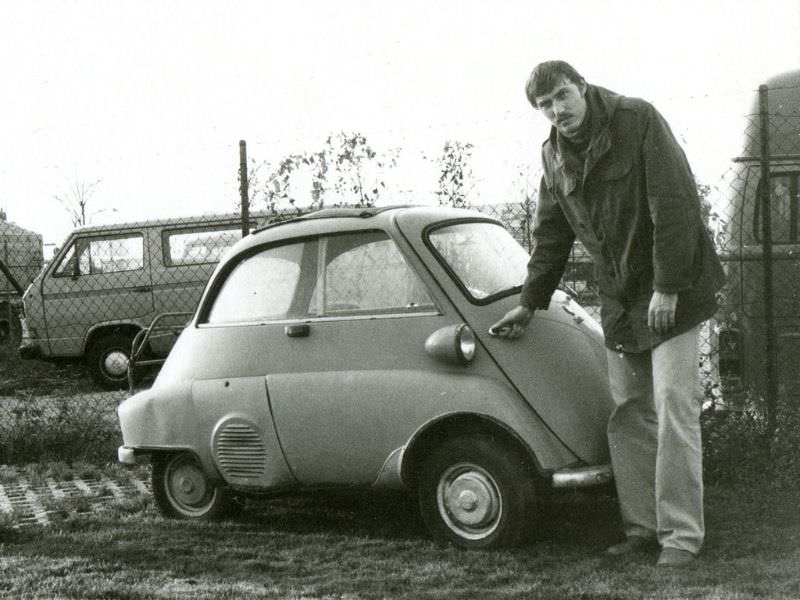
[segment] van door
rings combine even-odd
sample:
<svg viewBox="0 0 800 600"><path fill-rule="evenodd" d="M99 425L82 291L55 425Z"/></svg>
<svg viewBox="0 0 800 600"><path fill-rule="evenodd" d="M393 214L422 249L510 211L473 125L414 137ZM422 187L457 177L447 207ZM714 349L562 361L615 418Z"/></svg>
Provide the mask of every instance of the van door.
<svg viewBox="0 0 800 600"><path fill-rule="evenodd" d="M148 322L153 312L153 297L143 230L121 232L90 233L73 237L41 282L46 330L45 337L52 356L79 356L83 354L85 341L90 331L98 324L110 322Z"/></svg>

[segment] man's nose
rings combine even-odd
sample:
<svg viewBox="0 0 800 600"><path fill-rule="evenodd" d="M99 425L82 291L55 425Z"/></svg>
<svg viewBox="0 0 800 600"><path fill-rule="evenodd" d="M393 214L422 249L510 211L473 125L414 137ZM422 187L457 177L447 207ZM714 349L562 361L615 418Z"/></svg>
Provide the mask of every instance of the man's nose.
<svg viewBox="0 0 800 600"><path fill-rule="evenodd" d="M565 106L561 103L557 102L553 102L552 109L555 116L558 117L563 113L565 112Z"/></svg>

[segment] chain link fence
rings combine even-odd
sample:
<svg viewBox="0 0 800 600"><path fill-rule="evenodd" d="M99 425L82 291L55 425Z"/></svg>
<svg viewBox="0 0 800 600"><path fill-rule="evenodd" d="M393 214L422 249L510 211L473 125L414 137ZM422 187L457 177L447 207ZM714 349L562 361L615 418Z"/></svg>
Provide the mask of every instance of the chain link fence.
<svg viewBox="0 0 800 600"><path fill-rule="evenodd" d="M49 262L26 299L24 327L18 318L21 294L43 267L41 236L0 219L0 353L3 363L0 380L0 463L71 457L112 460L119 441L115 408L126 395L128 358L134 337L162 312L173 315L143 349L149 358L165 355L195 306L222 253L246 231L298 213L294 206L289 213L252 213L246 225L239 214L223 214L82 228L73 233ZM719 181L699 186L706 222L727 270L728 283L720 296L721 310L703 329L702 350L707 402L717 408L738 409L755 400L764 404L768 431L780 430L781 408L795 404L800 384L800 130L798 77L777 81L762 89L746 124L744 150ZM561 286L599 318L599 299L593 265L585 250L576 244ZM531 250L535 192L518 202L474 207L503 222L525 249ZM383 269L387 244L377 239L372 253L359 254L363 269ZM397 290L370 289L375 305L388 295L417 293L400 277ZM330 290L343 306L353 302L351 288ZM145 387L157 366L137 370ZM19 360L18 351L35 360ZM43 364L42 358L58 359Z"/></svg>

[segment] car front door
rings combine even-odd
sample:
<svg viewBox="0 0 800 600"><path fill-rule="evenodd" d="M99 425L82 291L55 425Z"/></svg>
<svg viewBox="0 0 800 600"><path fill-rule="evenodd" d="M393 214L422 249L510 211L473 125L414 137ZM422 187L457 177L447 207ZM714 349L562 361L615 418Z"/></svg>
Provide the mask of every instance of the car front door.
<svg viewBox="0 0 800 600"><path fill-rule="evenodd" d="M433 274L442 284L450 297L462 296L465 300L459 303L461 314L472 327L478 339L522 396L556 436L581 459L590 464L608 460L605 427L611 405L607 381L605 355L600 327L583 309L561 292L554 294L549 309L538 311L524 336L514 340L488 335L489 327L519 303L518 290L527 273L528 254L498 222L476 219L448 222L432 227L424 227L417 221L400 214L398 223L406 237L426 244L431 251L421 253Z"/></svg>

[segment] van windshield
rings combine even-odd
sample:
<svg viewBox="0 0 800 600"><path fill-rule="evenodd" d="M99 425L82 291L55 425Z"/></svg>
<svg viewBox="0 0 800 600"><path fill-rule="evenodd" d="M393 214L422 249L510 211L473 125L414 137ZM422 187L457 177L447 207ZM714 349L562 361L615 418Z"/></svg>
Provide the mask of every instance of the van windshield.
<svg viewBox="0 0 800 600"><path fill-rule="evenodd" d="M501 225L489 222L469 222L445 226L431 231L429 235L429 241L459 283L473 299L480 301L515 289L522 285L527 274L528 253Z"/></svg>

